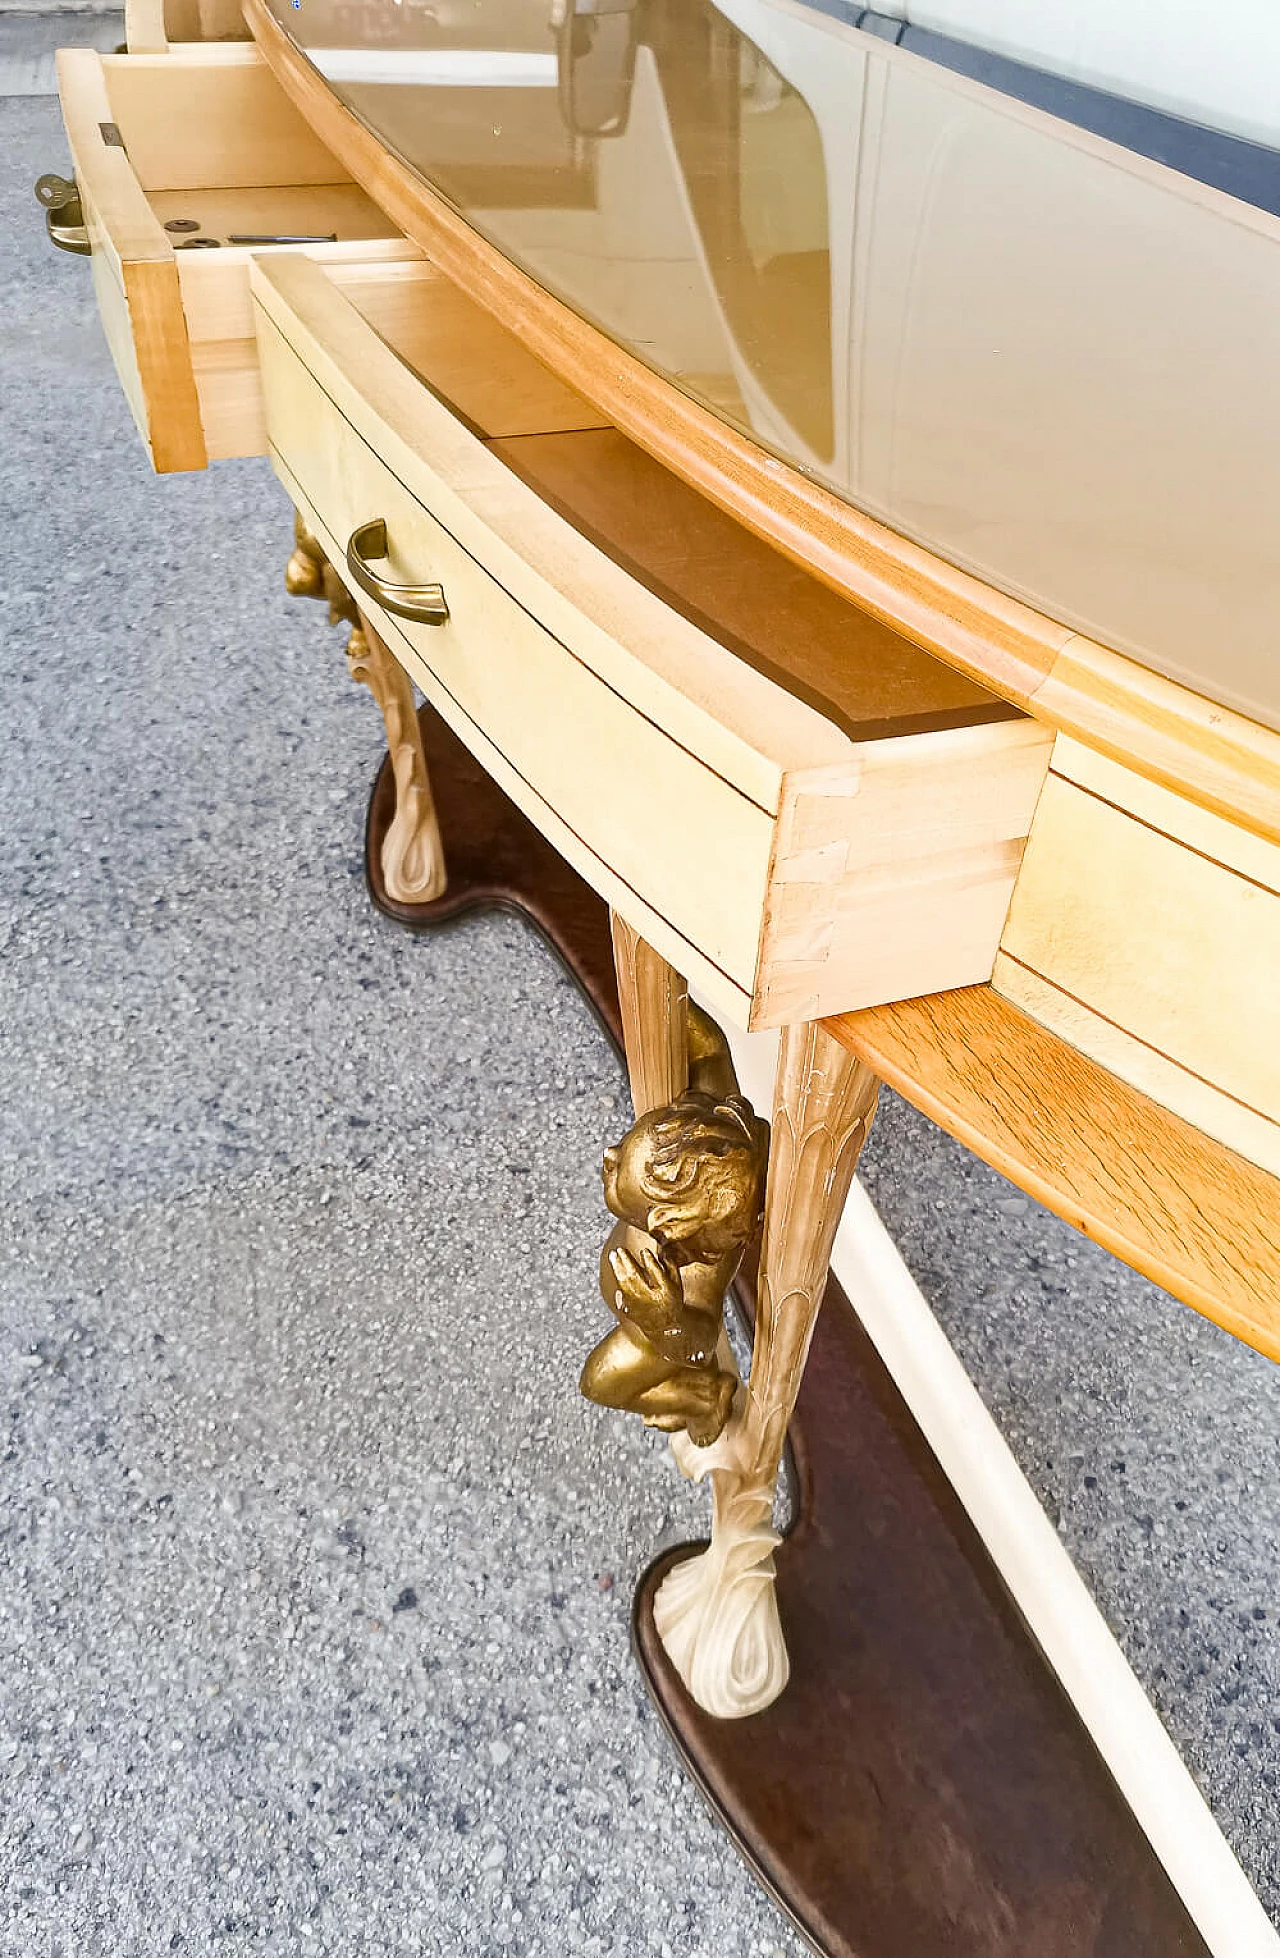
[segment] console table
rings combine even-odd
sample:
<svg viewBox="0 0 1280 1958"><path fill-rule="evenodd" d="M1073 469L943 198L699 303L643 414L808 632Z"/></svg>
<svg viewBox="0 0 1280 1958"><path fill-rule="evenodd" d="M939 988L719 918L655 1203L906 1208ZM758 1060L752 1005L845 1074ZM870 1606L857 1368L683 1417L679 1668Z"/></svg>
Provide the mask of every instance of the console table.
<svg viewBox="0 0 1280 1958"><path fill-rule="evenodd" d="M1280 246L1270 212L915 54L899 39L781 1L556 10L494 5L474 18L245 0L250 41L181 39L234 27L215 5L187 19L135 6L128 54L59 57L74 178L40 183L53 241L89 256L106 335L150 460L161 473L267 453L297 513L289 588L325 600L385 718L389 756L369 810L369 883L387 912L422 927L470 900L520 901L575 968L624 1043L637 1123L609 1156L601 1345L584 1362L583 1391L668 1429L679 1466L713 1492L711 1545L659 1561L637 1594L636 1648L664 1719L748 1857L822 1951L1199 1954L1205 1946L1095 1759L1054 1692L1008 1604L995 1610L1012 1701L984 1659L955 1734L887 1726L882 1785L868 1763L850 1519L873 1471L841 1438L841 1383L864 1367L840 1307L819 1318L833 1237L883 1079L1073 1224L1262 1351L1280 1357L1280 681L1270 648L1277 448L1248 380L1278 346ZM824 1439L796 1442L802 1525L780 1551L773 1494L816 1323ZM717 1020L780 1034L770 1130L739 1096ZM1237 387L1177 366L1187 334L1210 335L1219 314L1249 321ZM741 1383L718 1316L735 1279L752 1302L755 1353ZM1061 239L1062 290L1025 264L1034 214ZM794 1551L826 1616L778 1602L777 1570ZM897 1629L907 1667L971 1663L968 1634L909 1660L909 1612ZM1157 371L1115 355L1110 314L1165 356ZM959 1610L943 1579L920 1611ZM929 1563L925 1536L884 1555Z"/></svg>

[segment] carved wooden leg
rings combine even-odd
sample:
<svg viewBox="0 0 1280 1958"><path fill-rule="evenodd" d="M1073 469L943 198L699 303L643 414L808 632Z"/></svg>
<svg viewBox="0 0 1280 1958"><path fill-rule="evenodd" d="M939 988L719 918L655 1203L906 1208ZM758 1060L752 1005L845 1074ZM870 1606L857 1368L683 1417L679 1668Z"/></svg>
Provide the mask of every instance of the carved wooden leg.
<svg viewBox="0 0 1280 1958"><path fill-rule="evenodd" d="M386 894L400 904L425 904L443 896L447 881L444 855L428 774L412 686L398 662L362 619L347 589L299 512L295 512L293 552L286 567L285 582L288 593L327 601L330 624L346 621L352 627L346 649L351 677L367 685L382 711L396 790L396 809L382 844L382 870Z"/></svg>
<svg viewBox="0 0 1280 1958"><path fill-rule="evenodd" d="M408 904L426 903L443 896L447 881L444 854L427 769L412 686L402 667L363 619L353 627L346 647L351 677L367 685L382 711L396 787L396 812L382 845L382 865L385 888L391 899Z"/></svg>
<svg viewBox="0 0 1280 1958"><path fill-rule="evenodd" d="M782 1609L796 1664L790 1686L760 1720L713 1719L692 1700L656 1636L651 1602L673 1563L670 1551L645 1576L636 1600L636 1649L646 1684L692 1776L745 1859L818 1952L923 1954L960 1949L1065 1958L1080 1951L1082 1900L1101 1899L1129 1958L1209 1958L1196 1930L1061 1685L1010 1600L887 1371L832 1279L797 1406L804 1428L800 1526L778 1553ZM440 917L471 903L514 902L554 944L604 1022L621 1039L608 911L429 710L424 712L426 750L451 851L451 889ZM390 820L390 764L383 764L383 820ZM697 1072L696 1013L691 1014L691 1072Z"/></svg>
<svg viewBox="0 0 1280 1958"><path fill-rule="evenodd" d="M624 1046L636 1118L674 1101L689 1086L696 1049L706 1050L708 1031L715 1054L699 1050L696 1070L700 1084L727 1093L737 1089L726 1053L724 1081L715 1080L723 1042L718 1029L689 1005L687 981L617 913L611 911L610 920ZM722 1329L715 1349L719 1369L737 1377L737 1364L727 1335Z"/></svg>
<svg viewBox="0 0 1280 1958"><path fill-rule="evenodd" d="M685 1433L673 1438L673 1451L683 1471L693 1479L711 1478L713 1497L712 1541L707 1551L672 1568L654 1599L652 1616L662 1642L693 1698L713 1716L738 1717L761 1711L781 1693L790 1672L774 1591L772 1506L785 1437L828 1272L832 1244L847 1192L874 1113L879 1083L874 1075L815 1023L783 1030L776 1083L755 1340L749 1383L721 1437L710 1448L696 1448Z"/></svg>
<svg viewBox="0 0 1280 1958"><path fill-rule="evenodd" d="M319 599L325 596L324 575L327 559L322 546L310 531L300 513L295 511L294 524L294 550L286 566L285 577L286 590L292 596L307 597Z"/></svg>
<svg viewBox="0 0 1280 1958"><path fill-rule="evenodd" d="M718 1030L689 1004L684 980L617 915L612 927L623 1027L637 1123L606 1159L606 1197L620 1223L606 1247L601 1285L621 1324L590 1356L581 1381L584 1394L607 1405L628 1408L671 1430L674 1459L690 1479L710 1478L713 1498L712 1542L706 1551L672 1567L653 1599L653 1622L665 1650L695 1701L713 1716L739 1717L768 1707L786 1684L789 1666L775 1595L773 1503L783 1448L828 1270L835 1230L876 1105L877 1077L815 1023L785 1029L781 1038L768 1162L755 1338L749 1383L741 1387L722 1326L711 1367L704 1330L690 1365L679 1365L692 1327L710 1328L758 1213L764 1130L738 1095L727 1050ZM735 1210L722 1180L732 1158L746 1210Z"/></svg>
<svg viewBox="0 0 1280 1958"><path fill-rule="evenodd" d="M615 912L610 916L625 1049L636 1118L675 1099L688 1084L688 998L686 981Z"/></svg>

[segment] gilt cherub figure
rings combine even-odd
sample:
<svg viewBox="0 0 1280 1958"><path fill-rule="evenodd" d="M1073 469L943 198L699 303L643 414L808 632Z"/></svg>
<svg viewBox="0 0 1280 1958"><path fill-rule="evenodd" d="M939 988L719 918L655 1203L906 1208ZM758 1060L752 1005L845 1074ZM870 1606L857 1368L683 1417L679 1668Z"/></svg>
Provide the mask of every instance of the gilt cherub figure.
<svg viewBox="0 0 1280 1958"><path fill-rule="evenodd" d="M724 1298L760 1219L767 1166L769 1129L737 1091L723 1038L705 1016L690 1008L690 1087L677 1099L642 1116L604 1159L605 1202L618 1221L601 1255L601 1290L619 1324L591 1353L581 1376L581 1392L595 1402L640 1413L648 1424L670 1432L685 1429L694 1445L706 1446L718 1438L728 1418L738 1382L736 1373L719 1360Z"/></svg>

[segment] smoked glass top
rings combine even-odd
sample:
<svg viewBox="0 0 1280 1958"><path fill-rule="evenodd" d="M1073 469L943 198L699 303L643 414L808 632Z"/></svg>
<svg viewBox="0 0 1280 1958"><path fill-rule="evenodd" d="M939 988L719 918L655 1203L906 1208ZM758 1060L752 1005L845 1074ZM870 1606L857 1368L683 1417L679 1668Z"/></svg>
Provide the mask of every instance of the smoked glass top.
<svg viewBox="0 0 1280 1958"><path fill-rule="evenodd" d="M1280 90L1280 13L1271 0L1237 0L1217 10L1192 0L1079 0L1069 8L1027 0L885 0L882 10L758 0L270 0L283 27L365 125L531 277L727 422L853 504L1017 597L1221 701L1280 727Z"/></svg>

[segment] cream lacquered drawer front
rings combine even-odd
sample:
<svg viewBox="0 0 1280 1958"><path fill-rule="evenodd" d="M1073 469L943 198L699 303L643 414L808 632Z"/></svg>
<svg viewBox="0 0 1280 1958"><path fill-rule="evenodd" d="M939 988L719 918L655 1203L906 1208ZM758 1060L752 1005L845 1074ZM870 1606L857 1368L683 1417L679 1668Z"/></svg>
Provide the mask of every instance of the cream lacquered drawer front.
<svg viewBox="0 0 1280 1958"><path fill-rule="evenodd" d="M1041 1023L1133 1086L1274 1175L1280 1170L1280 845L1251 833L1064 735L1056 745L994 971L995 988Z"/></svg>
<svg viewBox="0 0 1280 1958"><path fill-rule="evenodd" d="M247 274L255 246L232 239L335 235L335 242L307 248L335 258L398 258L416 253L307 128L252 45L192 47L167 54L106 56L84 48L59 54L60 94L103 326L126 395L156 471L199 469L215 457L263 453L266 442Z"/></svg>
<svg viewBox="0 0 1280 1958"><path fill-rule="evenodd" d="M284 482L340 570L351 533L372 519L385 521L391 559L376 568L395 580L440 581L449 613L447 624L427 627L389 614L357 590L357 600L396 655L510 794L598 886L611 875L624 913L638 894L730 981L740 1017L751 985L773 826L770 813L675 742L523 607L487 568L488 550L472 529L466 546L426 504L456 519L439 480L406 485L382 457L387 445L373 427L368 441L337 408L283 335L265 320L259 330L271 455ZM481 451L479 462L502 469ZM474 439L459 427L463 446Z"/></svg>
<svg viewBox="0 0 1280 1958"><path fill-rule="evenodd" d="M757 1026L988 976L1047 754L1047 737L1030 722L1006 720L899 739L859 742L671 608L558 515L485 445L539 427L590 429L594 412L511 342L485 349L475 389L458 403L470 427L391 348L412 339L420 366L445 386L431 353L437 311L470 340L486 327L459 314L468 304L428 267L406 268L374 332L358 281L299 255L277 255L252 266L268 436L277 472L354 590L347 548L364 525L385 525L385 557L370 568L392 583L443 586L447 623L411 622L355 589L361 607L403 665L510 795L619 911L740 1022Z"/></svg>

